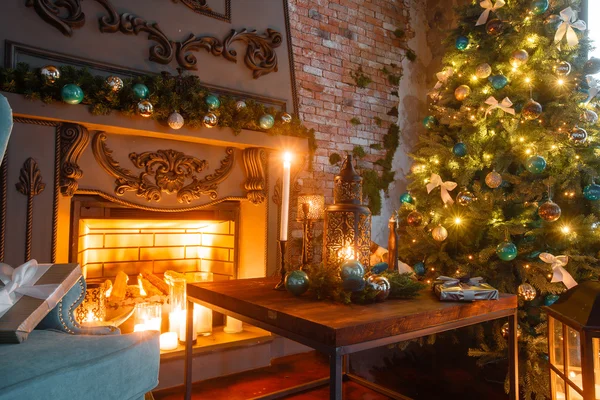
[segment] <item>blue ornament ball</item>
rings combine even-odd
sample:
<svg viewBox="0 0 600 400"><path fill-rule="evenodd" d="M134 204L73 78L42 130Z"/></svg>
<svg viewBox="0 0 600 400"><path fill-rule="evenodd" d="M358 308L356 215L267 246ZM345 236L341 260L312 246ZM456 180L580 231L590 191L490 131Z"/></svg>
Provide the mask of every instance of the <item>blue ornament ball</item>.
<svg viewBox="0 0 600 400"><path fill-rule="evenodd" d="M586 185L583 191L584 196L587 200L594 201L600 200L600 186L594 183L589 185Z"/></svg>
<svg viewBox="0 0 600 400"><path fill-rule="evenodd" d="M452 150L454 155L458 157L463 157L467 155L467 147L465 143L459 142L454 145Z"/></svg>
<svg viewBox="0 0 600 400"><path fill-rule="evenodd" d="M406 192L400 196L400 202L403 204L409 203L413 203L414 200L410 193Z"/></svg>
<svg viewBox="0 0 600 400"><path fill-rule="evenodd" d="M547 164L545 159L539 155L535 155L530 157L526 160L526 168L529 172L533 174L537 174L542 173L545 169Z"/></svg>
<svg viewBox="0 0 600 400"><path fill-rule="evenodd" d="M425 275L426 271L425 265L423 262L419 262L414 265L413 269L416 275L421 276Z"/></svg>
<svg viewBox="0 0 600 400"><path fill-rule="evenodd" d="M377 275L382 273L388 270L389 266L388 263L384 262L381 262L376 264L371 268L370 272Z"/></svg>
<svg viewBox="0 0 600 400"><path fill-rule="evenodd" d="M82 90L78 85L74 84L66 84L61 91L61 96L64 102L69 104L74 105L78 104L82 102L84 98L84 94Z"/></svg>
<svg viewBox="0 0 600 400"><path fill-rule="evenodd" d="M149 88L145 85L140 83L136 83L138 84L133 85L132 89L135 97L140 100L146 99L149 97L150 93Z"/></svg>
<svg viewBox="0 0 600 400"><path fill-rule="evenodd" d="M488 78L489 81L494 88L494 89L499 90L503 89L508 83L508 79L503 75L495 75Z"/></svg>
<svg viewBox="0 0 600 400"><path fill-rule="evenodd" d="M547 11L549 7L549 0L533 0L531 4L531 8L532 12L536 15L540 15Z"/></svg>
<svg viewBox="0 0 600 400"><path fill-rule="evenodd" d="M341 266L340 271L340 276L342 280L342 286L344 290L349 291L359 291L363 289L365 285L364 276L365 272L365 268L359 261L355 260L345 261Z"/></svg>
<svg viewBox="0 0 600 400"><path fill-rule="evenodd" d="M219 98L216 96L212 95L208 95L207 97L206 95L205 101L208 106L209 110L215 110L220 107L221 104Z"/></svg>
<svg viewBox="0 0 600 400"><path fill-rule="evenodd" d="M259 122L260 127L265 130L271 129L274 126L275 120L273 116L269 114L264 114L264 115L260 117Z"/></svg>
<svg viewBox="0 0 600 400"><path fill-rule="evenodd" d="M425 117L423 121L423 125L428 129L431 129L437 125L437 121L435 117L430 115L430 116Z"/></svg>
<svg viewBox="0 0 600 400"><path fill-rule="evenodd" d="M469 38L465 36L459 36L456 40L455 45L458 50L463 51L467 49L469 45Z"/></svg>
<svg viewBox="0 0 600 400"><path fill-rule="evenodd" d="M545 306L550 306L556 302L559 298L559 295L553 294L549 294L545 296L544 301Z"/></svg>
<svg viewBox="0 0 600 400"><path fill-rule="evenodd" d="M287 273L284 281L286 290L292 294L298 296L304 293L308 290L309 286L309 278L307 274L303 271L299 270L295 270Z"/></svg>
<svg viewBox="0 0 600 400"><path fill-rule="evenodd" d="M496 253L501 260L506 261L510 261L516 258L518 254L518 250L516 245L511 242L506 241L499 244L496 249Z"/></svg>

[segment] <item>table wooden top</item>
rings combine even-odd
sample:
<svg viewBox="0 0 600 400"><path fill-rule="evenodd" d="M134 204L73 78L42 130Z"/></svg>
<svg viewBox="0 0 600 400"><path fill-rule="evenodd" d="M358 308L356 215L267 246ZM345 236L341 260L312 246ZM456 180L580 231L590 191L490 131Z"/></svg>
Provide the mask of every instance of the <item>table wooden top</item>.
<svg viewBox="0 0 600 400"><path fill-rule="evenodd" d="M461 302L440 302L430 289L424 290L417 298L410 300L388 300L384 302L365 305L347 305L325 301L315 301L305 295L296 297L285 291L277 291L273 289L278 280L273 278L258 278L202 283L188 284L187 293L190 298L277 328L287 331L330 347L346 346L457 322L462 320L477 319L486 314L514 310L517 306L517 299L515 295L501 294L499 300L479 301L469 303Z"/></svg>

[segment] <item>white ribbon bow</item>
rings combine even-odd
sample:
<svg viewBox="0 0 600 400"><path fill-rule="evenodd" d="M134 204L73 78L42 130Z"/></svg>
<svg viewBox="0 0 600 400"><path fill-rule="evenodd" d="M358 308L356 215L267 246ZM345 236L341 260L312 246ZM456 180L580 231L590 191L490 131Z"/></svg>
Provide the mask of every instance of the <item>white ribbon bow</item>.
<svg viewBox="0 0 600 400"><path fill-rule="evenodd" d="M540 259L546 263L551 264L553 270L552 283L561 282L569 289L570 289L578 284L566 269L562 268L567 265L568 261L568 256L563 255L555 256L549 253L541 253L539 256Z"/></svg>
<svg viewBox="0 0 600 400"><path fill-rule="evenodd" d="M499 103L495 97L491 96L484 102L490 106L486 112L485 117L495 109L500 109L505 112L510 114L515 115L515 110L511 107L513 103L512 103L508 97L506 97Z"/></svg>
<svg viewBox="0 0 600 400"><path fill-rule="evenodd" d="M36 281L51 267L48 265L38 266L37 260L31 260L14 269L7 264L0 263L0 280L5 284L0 290L0 317L8 310L23 296L29 296L39 299L46 300L61 285L55 284L35 285ZM50 308L55 305L49 305Z"/></svg>
<svg viewBox="0 0 600 400"><path fill-rule="evenodd" d="M560 12L560 19L561 21L556 32L554 40L555 44L559 44L566 35L568 46L576 46L579 42L577 35L574 29L585 31L587 28L585 21L581 20L577 20L577 12L570 7L568 7Z"/></svg>
<svg viewBox="0 0 600 400"><path fill-rule="evenodd" d="M505 0L497 0L493 6L491 0L484 0L480 2L480 6L485 9L480 16L476 24L476 26L482 25L486 23L489 17L490 12L494 11L494 12L505 5Z"/></svg>
<svg viewBox="0 0 600 400"><path fill-rule="evenodd" d="M442 71L437 73L436 76L438 80L433 89L428 93L430 97L435 97L439 94L440 90L442 87L453 74L454 72L453 68L449 67L447 67Z"/></svg>
<svg viewBox="0 0 600 400"><path fill-rule="evenodd" d="M454 202L448 191L451 191L455 189L457 185L457 183L451 181L443 182L441 178L438 174L432 173L430 178L430 182L426 186L428 194L435 188L439 186L441 190L441 197L445 205L447 203L453 204Z"/></svg>
<svg viewBox="0 0 600 400"><path fill-rule="evenodd" d="M462 279L457 278L453 278L444 276L441 276L437 278L437 280L442 281L444 286L447 287L456 286L460 284ZM472 277L474 278L469 278L467 282L462 282L463 283L470 286L479 286L484 281L482 277Z"/></svg>
<svg viewBox="0 0 600 400"><path fill-rule="evenodd" d="M589 89L588 93L588 97L584 103L586 105L600 93L600 80L591 75L586 75L586 79Z"/></svg>

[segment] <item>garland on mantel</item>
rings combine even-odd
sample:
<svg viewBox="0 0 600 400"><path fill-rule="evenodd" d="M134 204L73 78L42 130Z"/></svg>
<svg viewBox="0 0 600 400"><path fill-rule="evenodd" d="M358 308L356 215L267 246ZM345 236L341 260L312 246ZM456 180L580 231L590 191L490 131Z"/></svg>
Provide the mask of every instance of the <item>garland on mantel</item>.
<svg viewBox="0 0 600 400"><path fill-rule="evenodd" d="M240 109L236 108L236 102L240 100L229 96L219 96L220 106L210 110L205 98L212 93L202 85L198 77L193 75L172 76L167 74L142 76L123 80L123 89L114 92L106 83L106 77L91 74L89 70L65 66L59 67L60 76L52 82L40 74L40 69L34 69L25 63L19 63L16 68L0 68L0 90L8 92L22 94L31 100L40 100L45 103L62 102L61 89L68 84L76 84L83 90L84 97L81 103L89 106L90 112L94 115L106 115L113 111L118 111L129 116L136 116L139 99L134 96L133 85L141 83L149 88L150 94L147 99L153 106L152 118L164 124L175 110L183 116L186 126L197 128L204 126L204 118L210 111L218 117L217 127L231 128L235 135L243 129L265 132L270 135L281 135L308 138L311 157L316 149L314 130L306 128L297 117L293 116L290 122L284 123L281 118L284 112L274 107L269 107L249 99L244 99L246 106ZM270 114L276 119L273 127L267 130L260 128L259 121L264 114Z"/></svg>

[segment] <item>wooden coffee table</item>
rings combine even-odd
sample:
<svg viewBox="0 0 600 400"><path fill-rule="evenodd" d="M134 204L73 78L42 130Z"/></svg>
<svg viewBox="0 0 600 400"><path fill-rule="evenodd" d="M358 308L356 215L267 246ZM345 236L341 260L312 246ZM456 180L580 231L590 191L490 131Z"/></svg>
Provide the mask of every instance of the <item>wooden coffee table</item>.
<svg viewBox="0 0 600 400"><path fill-rule="evenodd" d="M414 300L389 300L385 302L366 305L346 305L312 300L305 296L296 297L284 291L277 291L273 289L278 280L273 278L260 278L188 284L188 321L192 321L193 303L197 303L330 355L330 377L260 397L264 399L278 398L329 383L330 387L330 399L341 400L343 376L395 399L409 399L406 397L349 373L347 356L356 352L496 319L508 317L509 334L510 399L518 400L518 365L516 328L517 320L517 299L515 295L501 294L499 300L466 303L452 302L440 302L430 290L425 290ZM192 378L192 328L188 323L185 362L185 399L191 399Z"/></svg>

